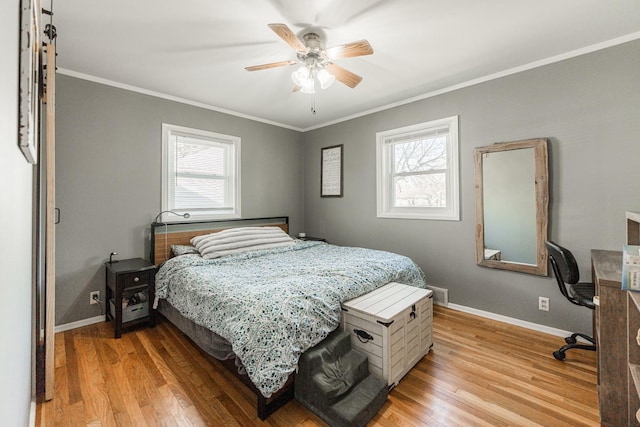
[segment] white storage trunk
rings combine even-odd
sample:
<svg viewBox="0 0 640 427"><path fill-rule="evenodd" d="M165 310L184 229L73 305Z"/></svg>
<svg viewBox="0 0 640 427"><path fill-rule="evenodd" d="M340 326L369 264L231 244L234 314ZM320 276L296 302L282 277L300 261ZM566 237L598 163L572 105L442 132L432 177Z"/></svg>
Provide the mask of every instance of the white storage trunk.
<svg viewBox="0 0 640 427"><path fill-rule="evenodd" d="M392 282L369 293L342 304L342 328L350 333L352 346L367 354L370 372L386 380L390 387L396 386L399 381L432 347L432 291Z"/></svg>

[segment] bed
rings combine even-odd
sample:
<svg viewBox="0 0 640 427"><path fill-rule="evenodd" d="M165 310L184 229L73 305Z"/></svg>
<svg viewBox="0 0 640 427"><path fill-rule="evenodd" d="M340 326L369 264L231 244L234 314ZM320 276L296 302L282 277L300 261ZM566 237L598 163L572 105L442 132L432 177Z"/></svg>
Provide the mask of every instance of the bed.
<svg viewBox="0 0 640 427"><path fill-rule="evenodd" d="M278 217L234 221L151 224L152 261L159 266L156 278L156 306L160 312L205 351L220 360L256 392L258 400L257 414L262 420L293 397L293 375L300 355L323 340L328 334L339 326L341 313L340 304L392 281L425 288L424 274L409 258L388 252L337 246L315 241L302 241L288 238L288 217ZM229 249L229 240L247 240L234 236L247 235L254 237L254 233L260 233L257 244L245 250ZM262 236L279 236L278 244ZM200 253L189 246L194 238ZM179 256L172 256L172 246Z"/></svg>

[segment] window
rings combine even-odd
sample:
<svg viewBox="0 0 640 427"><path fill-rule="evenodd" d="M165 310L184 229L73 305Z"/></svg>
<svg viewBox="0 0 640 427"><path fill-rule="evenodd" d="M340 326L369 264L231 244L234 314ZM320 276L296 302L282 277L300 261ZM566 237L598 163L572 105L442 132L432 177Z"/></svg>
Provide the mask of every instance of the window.
<svg viewBox="0 0 640 427"><path fill-rule="evenodd" d="M195 219L231 218L240 217L240 138L231 136L166 124L162 124L163 137L162 178L162 210L171 210L178 213L188 213Z"/></svg>
<svg viewBox="0 0 640 427"><path fill-rule="evenodd" d="M388 218L432 219L443 220L459 220L458 155L458 116L448 118L377 133L377 217Z"/></svg>

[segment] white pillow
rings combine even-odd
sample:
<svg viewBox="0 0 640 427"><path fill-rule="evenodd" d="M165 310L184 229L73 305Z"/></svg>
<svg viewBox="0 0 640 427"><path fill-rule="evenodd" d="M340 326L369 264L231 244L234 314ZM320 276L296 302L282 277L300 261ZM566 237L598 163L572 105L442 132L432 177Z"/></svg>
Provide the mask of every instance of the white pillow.
<svg viewBox="0 0 640 427"><path fill-rule="evenodd" d="M242 227L223 230L222 231L192 238L191 242L198 250L204 258L210 259L233 254L264 249L294 245L294 240L279 227Z"/></svg>

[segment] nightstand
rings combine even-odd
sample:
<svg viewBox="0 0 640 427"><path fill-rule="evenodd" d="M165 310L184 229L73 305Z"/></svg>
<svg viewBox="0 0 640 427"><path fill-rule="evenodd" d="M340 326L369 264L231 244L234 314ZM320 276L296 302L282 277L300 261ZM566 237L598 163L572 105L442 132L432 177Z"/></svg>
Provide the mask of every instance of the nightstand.
<svg viewBox="0 0 640 427"><path fill-rule="evenodd" d="M307 236L303 237L298 237L299 240L306 241L317 241L326 242L326 239L322 238Z"/></svg>
<svg viewBox="0 0 640 427"><path fill-rule="evenodd" d="M141 258L136 258L105 263L106 274L105 307L105 315L106 321L113 321L115 338L120 338L123 331L142 325L155 326L155 312L152 308L155 294L155 265Z"/></svg>

